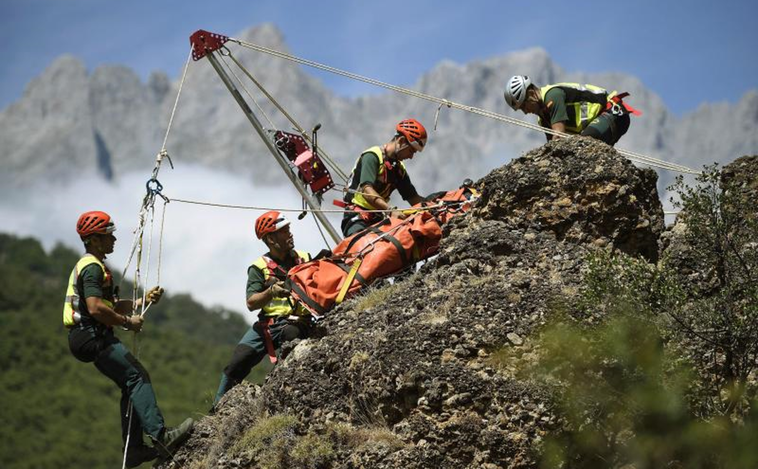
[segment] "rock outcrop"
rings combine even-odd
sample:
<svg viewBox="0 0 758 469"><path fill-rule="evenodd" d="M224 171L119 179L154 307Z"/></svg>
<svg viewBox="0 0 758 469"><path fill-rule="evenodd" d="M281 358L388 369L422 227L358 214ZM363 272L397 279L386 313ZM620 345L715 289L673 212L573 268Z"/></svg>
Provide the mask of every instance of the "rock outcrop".
<svg viewBox="0 0 758 469"><path fill-rule="evenodd" d="M604 144L584 137L551 142L490 173L479 182L483 196L470 213L447 224L440 254L410 278L348 301L329 314L321 324L321 336L288 345L289 355L269 376L264 386L240 385L224 397L216 413L200 421L191 439L174 458L185 467L197 462L212 467L301 467L370 468L501 468L536 467L540 444L546 434L560 427L550 389L517 379L508 369L493 366L493 355L512 351L529 360L534 332L555 313L556 306L577 296L584 259L590 251L606 247L656 260L663 215L656 188L655 172L637 168ZM298 459L301 449L311 456L307 464Z"/></svg>

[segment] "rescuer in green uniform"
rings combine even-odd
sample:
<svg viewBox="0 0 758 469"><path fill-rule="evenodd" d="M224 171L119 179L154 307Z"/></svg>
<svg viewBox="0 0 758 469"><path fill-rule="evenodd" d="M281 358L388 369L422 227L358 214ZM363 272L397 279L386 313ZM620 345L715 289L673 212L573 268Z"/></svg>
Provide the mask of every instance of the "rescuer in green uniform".
<svg viewBox="0 0 758 469"><path fill-rule="evenodd" d="M537 114L540 126L560 132L589 136L603 141L612 146L627 132L630 124L629 114L642 115L639 111L624 103L623 99L628 93L609 92L602 88L592 85L583 85L575 83L559 83L538 88L528 76L516 75L509 80L504 93L504 97L508 105L515 110L520 110L526 114ZM553 134L546 134L548 140L552 140Z"/></svg>
<svg viewBox="0 0 758 469"><path fill-rule="evenodd" d="M370 212L370 210L395 210L389 204L390 195L396 189L410 205L415 205L423 200L414 187L403 163L404 160L413 158L415 153L423 151L427 141L427 131L416 119L405 119L396 125L396 134L391 141L381 146L376 146L365 150L357 161L350 178L349 187L344 199L346 209L341 226L343 235L347 237L381 220L384 215L380 212ZM399 218L405 218L401 212L396 212L392 215Z"/></svg>
<svg viewBox="0 0 758 469"><path fill-rule="evenodd" d="M83 242L86 253L77 263L71 273L63 309L63 322L69 331L68 339L71 352L80 361L94 364L99 371L117 384L122 392L120 411L122 427L122 435L126 448L126 467L136 467L143 463L157 458L168 459L175 448L188 437L193 425L193 419L189 418L176 428L167 428L157 403L148 373L137 359L126 348L114 334L113 327L118 325L135 332L141 331L144 319L139 315L131 315L131 301L128 305L129 311L123 312L117 306L111 273L104 263L106 256L112 253L116 239L113 233L116 229L109 214L99 211L91 211L81 215L77 223L77 231ZM164 291L157 287L147 293L147 302L157 302ZM146 446L143 440L143 430L152 439L154 446ZM130 401L132 405L131 419L128 410Z"/></svg>
<svg viewBox="0 0 758 469"><path fill-rule="evenodd" d="M277 360L276 351L283 342L307 337L310 329L310 318L295 315L289 299L290 292L283 286L289 270L295 266L312 259L309 253L294 249L294 240L289 227L290 222L277 211L269 211L260 216L255 223L255 235L265 243L269 251L252 263L248 270L248 277L246 293L246 305L249 311L260 310L259 319L246 333L235 348L230 361L224 369L214 403L214 408L225 393L242 381L267 353L274 364Z"/></svg>

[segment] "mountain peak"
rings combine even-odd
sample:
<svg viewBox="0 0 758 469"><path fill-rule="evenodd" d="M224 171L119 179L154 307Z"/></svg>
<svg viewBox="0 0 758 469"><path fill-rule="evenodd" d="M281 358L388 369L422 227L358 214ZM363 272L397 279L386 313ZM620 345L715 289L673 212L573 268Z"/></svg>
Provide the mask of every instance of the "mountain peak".
<svg viewBox="0 0 758 469"><path fill-rule="evenodd" d="M246 29L239 34L239 38L244 41L254 43L263 46L282 51L286 51L288 49L285 43L284 36L280 29L272 23L266 23Z"/></svg>

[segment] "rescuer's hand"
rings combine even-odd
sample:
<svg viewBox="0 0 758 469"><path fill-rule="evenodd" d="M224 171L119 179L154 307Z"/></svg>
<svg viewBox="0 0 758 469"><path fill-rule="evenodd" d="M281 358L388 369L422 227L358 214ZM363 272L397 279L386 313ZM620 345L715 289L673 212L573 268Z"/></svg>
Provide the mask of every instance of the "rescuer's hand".
<svg viewBox="0 0 758 469"><path fill-rule="evenodd" d="M136 332L140 332L143 326L144 320L143 316L138 315L133 316L126 316L126 322L124 327L129 330Z"/></svg>
<svg viewBox="0 0 758 469"><path fill-rule="evenodd" d="M164 293L164 289L158 286L155 286L146 293L146 299L148 303L158 303L162 297L163 293Z"/></svg>
<svg viewBox="0 0 758 469"><path fill-rule="evenodd" d="M273 297L278 298L286 297L290 295L290 291L284 287L283 282L279 281L273 284L269 288Z"/></svg>

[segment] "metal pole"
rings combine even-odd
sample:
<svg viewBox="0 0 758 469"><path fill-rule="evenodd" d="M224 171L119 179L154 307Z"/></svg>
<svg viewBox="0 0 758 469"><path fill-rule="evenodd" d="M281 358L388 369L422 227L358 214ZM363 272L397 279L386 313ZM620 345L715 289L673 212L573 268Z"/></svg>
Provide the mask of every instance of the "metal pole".
<svg viewBox="0 0 758 469"><path fill-rule="evenodd" d="M320 207L316 200L309 194L303 184L292 171L288 163L275 146L274 143L264 130L262 125L246 102L241 94L215 56L213 52L209 52L206 56L215 70L219 75L226 86L243 111L245 115L251 123L274 157L277 162L311 209L318 210ZM312 212L317 219L325 228L332 238L337 245L342 239L322 212Z"/></svg>

